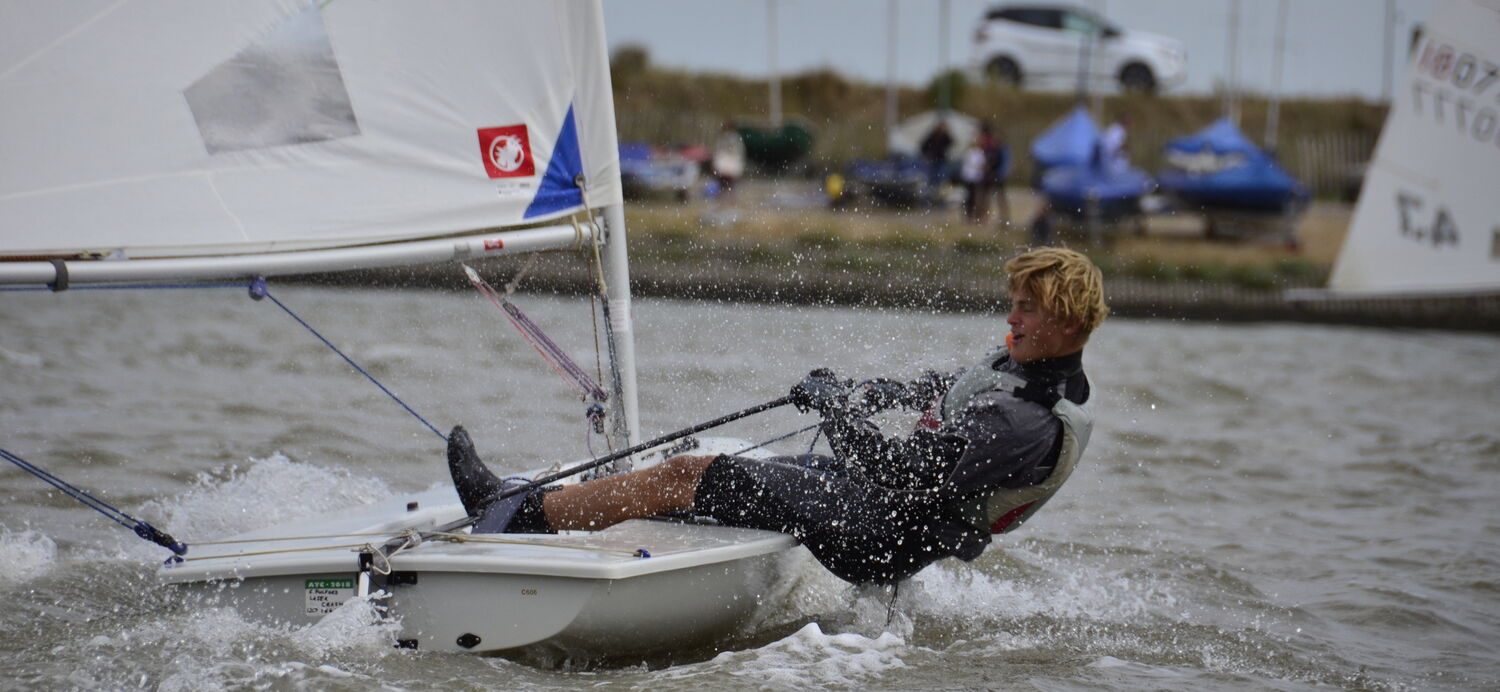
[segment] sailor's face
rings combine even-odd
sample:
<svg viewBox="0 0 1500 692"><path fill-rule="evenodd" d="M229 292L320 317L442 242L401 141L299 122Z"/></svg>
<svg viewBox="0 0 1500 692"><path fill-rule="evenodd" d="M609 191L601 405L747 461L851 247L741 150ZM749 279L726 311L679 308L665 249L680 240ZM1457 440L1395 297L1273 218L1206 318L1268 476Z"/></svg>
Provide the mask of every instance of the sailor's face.
<svg viewBox="0 0 1500 692"><path fill-rule="evenodd" d="M1082 349L1082 344L1078 342L1078 325L1066 323L1040 304L1028 289L1020 288L1012 295L1013 303L1007 321L1011 331L1007 340L1011 358L1020 363L1068 355Z"/></svg>

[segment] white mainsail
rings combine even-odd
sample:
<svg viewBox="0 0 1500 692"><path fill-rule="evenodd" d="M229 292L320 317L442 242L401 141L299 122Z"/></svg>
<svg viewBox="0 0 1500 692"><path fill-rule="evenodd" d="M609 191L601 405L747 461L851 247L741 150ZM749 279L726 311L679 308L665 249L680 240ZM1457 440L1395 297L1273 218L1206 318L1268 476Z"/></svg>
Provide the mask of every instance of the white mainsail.
<svg viewBox="0 0 1500 692"><path fill-rule="evenodd" d="M1342 250L1331 275L1329 289L1338 294L1430 295L1500 293L1500 0L1455 0L1439 4L1413 52L1401 88L1397 91Z"/></svg>
<svg viewBox="0 0 1500 692"><path fill-rule="evenodd" d="M595 238L595 224L557 221L580 211L602 212L609 238L604 249L619 405L630 442L638 439L632 329L615 119L601 4L596 0L450 0L439 4L407 0L70 0L66 2L0 1L0 284L48 284L58 291L73 283L253 277L440 261L567 247Z"/></svg>
<svg viewBox="0 0 1500 692"><path fill-rule="evenodd" d="M439 4L386 0L71 0L65 3L0 0L0 259L202 257L336 248L440 237L479 230L533 225L581 210L585 199L595 209L621 204L615 124L601 7L598 2L455 0Z"/></svg>

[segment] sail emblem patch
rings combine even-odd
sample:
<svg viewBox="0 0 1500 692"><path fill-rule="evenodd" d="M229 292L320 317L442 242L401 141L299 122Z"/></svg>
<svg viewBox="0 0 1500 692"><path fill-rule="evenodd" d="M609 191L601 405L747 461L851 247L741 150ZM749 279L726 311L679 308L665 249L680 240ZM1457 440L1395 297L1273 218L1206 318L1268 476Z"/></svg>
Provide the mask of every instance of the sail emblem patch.
<svg viewBox="0 0 1500 692"><path fill-rule="evenodd" d="M477 131L484 166L489 178L529 177L535 174L535 166L531 154L527 126L522 124L499 127L482 128Z"/></svg>

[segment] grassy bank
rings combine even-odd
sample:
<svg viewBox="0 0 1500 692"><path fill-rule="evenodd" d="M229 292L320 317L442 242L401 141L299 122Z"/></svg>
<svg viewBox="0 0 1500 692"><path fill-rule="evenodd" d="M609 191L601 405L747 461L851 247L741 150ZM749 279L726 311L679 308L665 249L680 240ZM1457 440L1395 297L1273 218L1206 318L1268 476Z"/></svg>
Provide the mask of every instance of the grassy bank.
<svg viewBox="0 0 1500 692"><path fill-rule="evenodd" d="M934 279L957 272L976 277L999 277L1003 260L1031 243L1025 224L992 223L979 226L965 222L953 208L914 212L853 212L819 208L778 208L749 195L740 201L733 221L714 223L716 210L706 204L668 204L636 203L626 206L633 254L642 258L686 262L718 262L733 265L821 268L829 272L866 273ZM1333 263L1347 225L1349 206L1333 203L1318 203L1302 218L1298 229L1304 245L1294 254L1281 244L1212 242L1202 238L1196 216L1153 218L1145 236L1125 235L1108 247L1086 247L1075 238L1073 244L1084 248L1109 276L1164 283L1195 281L1258 290L1321 285ZM1027 191L1010 194L1013 219L1030 219L1039 201Z"/></svg>

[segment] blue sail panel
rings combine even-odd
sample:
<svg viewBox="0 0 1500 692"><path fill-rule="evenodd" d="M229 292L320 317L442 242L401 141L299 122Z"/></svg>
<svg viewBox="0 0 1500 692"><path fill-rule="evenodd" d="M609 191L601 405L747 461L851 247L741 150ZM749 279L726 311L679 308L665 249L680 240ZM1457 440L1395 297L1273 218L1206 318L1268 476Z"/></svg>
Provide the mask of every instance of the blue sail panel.
<svg viewBox="0 0 1500 692"><path fill-rule="evenodd" d="M528 219L581 206L583 202L582 192L575 181L583 171L580 148L574 111L571 105L567 112L546 170L533 200L524 213L523 218Z"/></svg>

